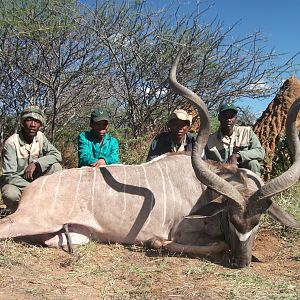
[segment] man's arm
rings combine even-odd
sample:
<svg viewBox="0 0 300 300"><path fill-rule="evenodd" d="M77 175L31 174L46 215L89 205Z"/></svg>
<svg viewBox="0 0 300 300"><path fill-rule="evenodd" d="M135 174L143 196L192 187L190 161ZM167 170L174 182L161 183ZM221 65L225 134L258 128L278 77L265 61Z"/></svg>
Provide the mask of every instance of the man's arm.
<svg viewBox="0 0 300 300"><path fill-rule="evenodd" d="M172 146L171 133L169 132L163 132L158 135L152 140L148 154L146 161L150 161L159 156L169 152L172 152Z"/></svg>
<svg viewBox="0 0 300 300"><path fill-rule="evenodd" d="M146 161L150 161L154 159L155 157L159 156L157 142L158 144L157 138L154 138L151 143L149 151L147 156Z"/></svg>
<svg viewBox="0 0 300 300"><path fill-rule="evenodd" d="M249 136L249 146L247 150L239 150L240 158L239 160L242 162L245 161L256 160L260 161L264 159L265 153L265 151L260 142L257 136L253 131L254 130L250 129Z"/></svg>
<svg viewBox="0 0 300 300"><path fill-rule="evenodd" d="M43 149L42 147L43 156L38 158L37 161L39 164L41 168L42 172L45 172L49 167L55 163L59 162L59 164L62 160L62 157L60 152L52 145L44 135L43 138Z"/></svg>
<svg viewBox="0 0 300 300"><path fill-rule="evenodd" d="M104 156L102 157L106 162L106 164L115 164L119 163L119 147L117 139L113 137L111 137L110 144L110 154L108 156Z"/></svg>
<svg viewBox="0 0 300 300"><path fill-rule="evenodd" d="M18 172L17 157L15 147L13 144L6 144L3 149L2 154L2 177L4 181L5 184L11 184L16 186L20 188L24 188L30 183L22 177Z"/></svg>
<svg viewBox="0 0 300 300"><path fill-rule="evenodd" d="M82 132L78 137L78 155L79 165L80 167L85 166L90 166L97 161L97 158L94 157L89 145L89 141L87 140L85 136L85 132Z"/></svg>

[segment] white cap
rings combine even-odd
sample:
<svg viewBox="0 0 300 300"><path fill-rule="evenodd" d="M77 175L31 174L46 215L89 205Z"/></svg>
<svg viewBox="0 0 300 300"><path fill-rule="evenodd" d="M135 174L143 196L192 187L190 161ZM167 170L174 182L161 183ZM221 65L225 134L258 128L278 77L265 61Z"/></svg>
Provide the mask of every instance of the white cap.
<svg viewBox="0 0 300 300"><path fill-rule="evenodd" d="M175 110L170 114L169 118L169 122L174 119L177 119L187 121L189 122L189 126L191 125L192 121L192 115L189 115L185 110L181 109L177 109Z"/></svg>

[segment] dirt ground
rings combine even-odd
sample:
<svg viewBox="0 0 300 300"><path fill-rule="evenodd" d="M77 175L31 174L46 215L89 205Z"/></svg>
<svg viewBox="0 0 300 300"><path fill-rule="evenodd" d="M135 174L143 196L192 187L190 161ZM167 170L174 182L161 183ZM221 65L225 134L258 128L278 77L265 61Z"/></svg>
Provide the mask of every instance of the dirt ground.
<svg viewBox="0 0 300 300"><path fill-rule="evenodd" d="M167 253L161 255L155 251L146 251L139 247L118 245L114 244L106 245L94 243L84 246L77 247L73 256L61 250L24 245L11 241L4 241L0 243L0 299L150 299L300 299L300 248L299 237L286 239L268 231L260 231L257 237L253 254L257 259L250 267L242 269L232 269L228 267L226 256L212 260L205 258L193 258Z"/></svg>

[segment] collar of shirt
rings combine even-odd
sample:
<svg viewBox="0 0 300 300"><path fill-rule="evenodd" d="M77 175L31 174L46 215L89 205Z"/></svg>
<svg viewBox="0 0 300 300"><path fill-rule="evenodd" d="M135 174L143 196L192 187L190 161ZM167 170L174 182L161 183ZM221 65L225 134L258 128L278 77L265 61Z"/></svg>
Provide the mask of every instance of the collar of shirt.
<svg viewBox="0 0 300 300"><path fill-rule="evenodd" d="M187 138L186 133L181 144L179 145L175 144L172 139L171 147L173 152L180 152L185 151L185 147L187 144Z"/></svg>
<svg viewBox="0 0 300 300"><path fill-rule="evenodd" d="M235 144L237 136L238 136L238 131L236 126L234 126L233 130L233 134L231 136L223 135L220 129L220 127L217 134L217 138L220 142L229 147L230 146L236 146Z"/></svg>
<svg viewBox="0 0 300 300"><path fill-rule="evenodd" d="M30 144L26 142L21 132L20 132L18 136L18 140L20 147L20 149L18 149L20 157L27 158L27 156L30 160L30 157L38 158L41 146L40 143L41 142L43 141L42 136L42 134L39 130L33 140Z"/></svg>
<svg viewBox="0 0 300 300"><path fill-rule="evenodd" d="M104 137L101 143L99 141L94 135L92 129L90 132L89 130L89 135L91 139L94 144L98 144L97 143L101 145L105 144L106 142L109 138L109 134L107 133L105 133Z"/></svg>
<svg viewBox="0 0 300 300"><path fill-rule="evenodd" d="M20 132L18 137L20 146L23 147L21 146L31 145L35 143L39 142L40 138L40 133L41 135L40 131L38 131L36 136L34 138L32 142L33 143L28 144L30 143L27 143L22 133L23 132Z"/></svg>

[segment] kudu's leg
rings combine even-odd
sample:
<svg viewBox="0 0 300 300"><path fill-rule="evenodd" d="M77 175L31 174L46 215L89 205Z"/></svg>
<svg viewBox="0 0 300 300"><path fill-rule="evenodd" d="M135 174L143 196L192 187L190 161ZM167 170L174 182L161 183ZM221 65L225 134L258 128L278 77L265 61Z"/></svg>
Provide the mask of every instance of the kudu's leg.
<svg viewBox="0 0 300 300"><path fill-rule="evenodd" d="M62 229L63 226L58 224L49 224L43 220L38 219L35 215L16 217L16 214L12 214L0 220L0 239L11 238L16 237L36 235L46 233L52 233L57 232Z"/></svg>
<svg viewBox="0 0 300 300"><path fill-rule="evenodd" d="M198 256L217 256L222 255L228 252L229 250L229 246L224 242L223 241L211 243L211 244L203 246L197 246L180 244L175 242L169 241L165 241L163 244L163 248L171 252L189 255Z"/></svg>
<svg viewBox="0 0 300 300"><path fill-rule="evenodd" d="M74 251L71 238L69 232L68 224L64 224L63 227L64 228L67 242L68 250L69 254L73 254L74 252Z"/></svg>
<svg viewBox="0 0 300 300"><path fill-rule="evenodd" d="M215 242L208 245L202 246L189 245L181 244L168 240L163 240L155 238L142 242L143 246L148 249L152 249L160 251L164 249L170 252L189 255L198 256L212 256L217 255L217 256L225 254L229 251L229 246L225 242L221 241Z"/></svg>

